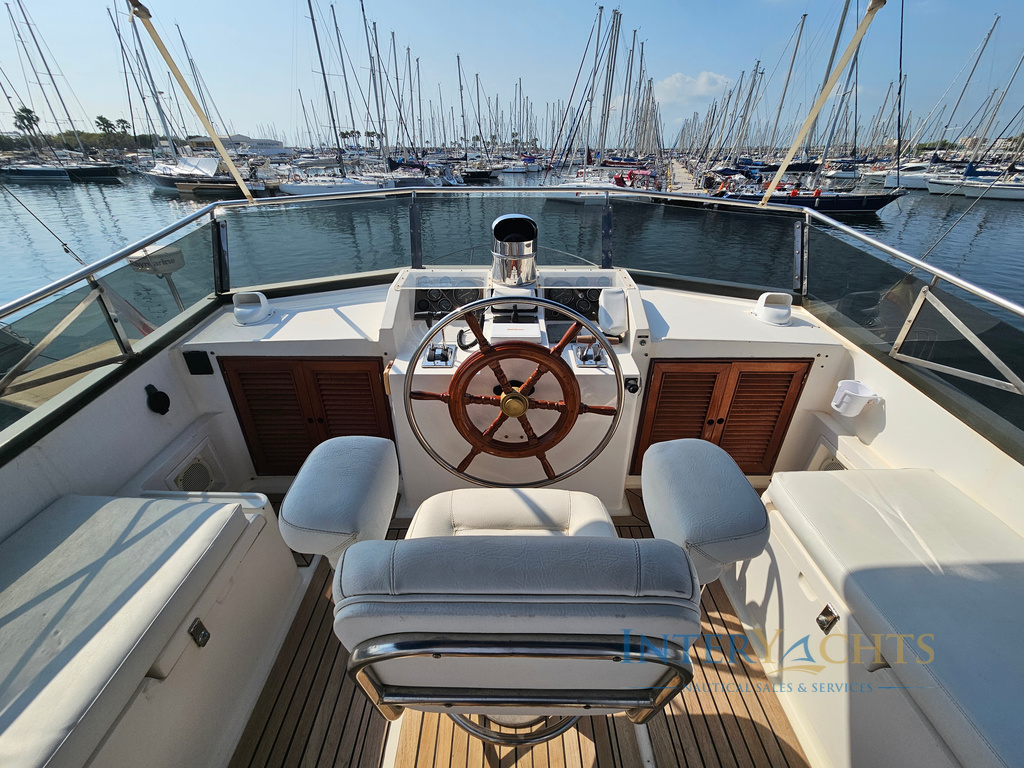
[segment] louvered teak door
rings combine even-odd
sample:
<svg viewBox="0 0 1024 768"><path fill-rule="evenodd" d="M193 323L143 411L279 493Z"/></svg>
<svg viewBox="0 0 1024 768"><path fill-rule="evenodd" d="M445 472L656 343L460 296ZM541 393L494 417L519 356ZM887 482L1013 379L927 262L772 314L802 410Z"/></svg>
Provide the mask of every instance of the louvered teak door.
<svg viewBox="0 0 1024 768"><path fill-rule="evenodd" d="M653 361L650 371L637 444L634 453L632 474L640 474L644 454L649 446L657 442L687 438L712 439L714 414L719 410L731 364L727 362Z"/></svg>
<svg viewBox="0 0 1024 768"><path fill-rule="evenodd" d="M632 469L633 474L641 473L643 456L649 446L660 441L688 438L699 438L718 444L731 455L746 474L769 474L772 470L811 364L810 360L762 359L758 360L652 360Z"/></svg>
<svg viewBox="0 0 1024 768"><path fill-rule="evenodd" d="M240 358L220 358L220 362L257 474L264 475L290 475L296 472L310 452L321 440L315 420L301 360L286 358Z"/></svg>
<svg viewBox="0 0 1024 768"><path fill-rule="evenodd" d="M226 357L219 360L258 475L294 475L316 445L333 436L364 435L392 438L393 432L381 377L381 361L375 358L264 358Z"/></svg>
<svg viewBox="0 0 1024 768"><path fill-rule="evenodd" d="M393 438L386 397L381 382L382 369L380 361L374 358L336 360L307 360L305 366L306 379L316 412L315 418L323 439L353 435L363 435Z"/></svg>
<svg viewBox="0 0 1024 768"><path fill-rule="evenodd" d="M723 410L717 417L711 440L728 452L746 474L771 474L811 364L809 360L760 360L734 362L731 367L723 396Z"/></svg>

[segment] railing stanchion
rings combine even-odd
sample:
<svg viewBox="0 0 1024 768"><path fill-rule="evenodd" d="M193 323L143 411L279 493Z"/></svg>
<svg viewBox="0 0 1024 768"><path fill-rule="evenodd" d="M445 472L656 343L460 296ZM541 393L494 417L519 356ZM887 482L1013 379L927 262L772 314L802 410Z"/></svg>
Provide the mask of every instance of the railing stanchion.
<svg viewBox="0 0 1024 768"><path fill-rule="evenodd" d="M606 191L605 198L605 202L602 215L602 228L601 269L610 269L612 266L612 206L610 200L610 195Z"/></svg>
<svg viewBox="0 0 1024 768"><path fill-rule="evenodd" d="M110 299L106 294L106 288L91 277L86 280L96 294L96 301L121 352L125 357L130 357L134 354L127 334Z"/></svg>
<svg viewBox="0 0 1024 768"><path fill-rule="evenodd" d="M798 220L794 222L794 240L793 263L793 290L796 292L801 292L803 281L803 236L804 222Z"/></svg>
<svg viewBox="0 0 1024 768"><path fill-rule="evenodd" d="M212 218L212 234L214 290L218 295L229 292L231 288L230 283L227 221L220 219Z"/></svg>
<svg viewBox="0 0 1024 768"><path fill-rule="evenodd" d="M413 191L409 213L410 221L411 267L415 269L423 269L423 258L421 228L421 211L415 190Z"/></svg>
<svg viewBox="0 0 1024 768"><path fill-rule="evenodd" d="M805 219L803 223L801 248L802 256L801 274L802 278L799 290L802 297L806 298L809 290L809 257L811 222L810 216L805 213Z"/></svg>

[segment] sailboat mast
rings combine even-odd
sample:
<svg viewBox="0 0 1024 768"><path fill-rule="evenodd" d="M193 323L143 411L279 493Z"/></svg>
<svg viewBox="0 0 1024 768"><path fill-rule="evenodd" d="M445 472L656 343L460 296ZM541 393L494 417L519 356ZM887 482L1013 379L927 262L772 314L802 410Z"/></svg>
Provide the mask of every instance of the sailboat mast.
<svg viewBox="0 0 1024 768"><path fill-rule="evenodd" d="M996 15L993 24L983 42L962 90L952 110L945 126L944 126L942 138L944 138L952 123L955 114L964 96L980 60L996 26L1000 20L1000 16Z"/></svg>
<svg viewBox="0 0 1024 768"><path fill-rule="evenodd" d="M613 15L609 40L609 50L606 74L598 141L602 164L605 160L607 133L613 86L615 65L616 61L621 13L617 10L613 10Z"/></svg>
<svg viewBox="0 0 1024 768"><path fill-rule="evenodd" d="M774 151L774 143L776 138L778 123L780 118L795 62L800 43L807 14L803 14L799 23L796 40L783 89L774 121L768 144L769 151Z"/></svg>
<svg viewBox="0 0 1024 768"><path fill-rule="evenodd" d="M424 145L424 150L426 144L423 132L423 119L422 96L419 61L419 57L416 58L416 77L417 91L418 113L420 143Z"/></svg>
<svg viewBox="0 0 1024 768"><path fill-rule="evenodd" d="M75 126L68 109L51 70L49 63L44 55L40 44L30 23L21 0L17 0L20 9L30 34L37 49L41 60L66 116L77 143L84 158L86 153L80 137Z"/></svg>
<svg viewBox="0 0 1024 768"><path fill-rule="evenodd" d="M467 139L467 130L464 106L463 87L460 55L457 53L457 64L459 84L460 106L462 113L462 140L464 149L468 152Z"/></svg>
<svg viewBox="0 0 1024 768"><path fill-rule="evenodd" d="M311 127L303 98L301 94L301 89L298 89L298 93L305 123L310 146L310 151L315 152L314 142Z"/></svg>
<svg viewBox="0 0 1024 768"><path fill-rule="evenodd" d="M850 0L845 0L832 48L825 73L822 83L822 91L831 74L834 60L841 38L850 3ZM813 143L815 136L817 124L816 118L811 127L805 147L805 150L809 150Z"/></svg>
<svg viewBox="0 0 1024 768"><path fill-rule="evenodd" d="M370 69L370 84L373 91L378 125L380 121L380 106L378 89L375 71L373 48L371 44L363 0L360 0L360 6L363 20L364 32L366 40ZM376 130L376 125L371 118L370 122ZM367 110L369 113L369 108L367 104Z"/></svg>
<svg viewBox="0 0 1024 768"><path fill-rule="evenodd" d="M345 57L345 51L342 44L339 27L337 22L334 5L331 3L331 8L332 20L334 25L338 47L342 74L350 119L353 130L357 129L354 113L346 69L344 61ZM358 137L356 143L358 148Z"/></svg>
<svg viewBox="0 0 1024 768"><path fill-rule="evenodd" d="M321 72L323 82L334 143L336 144L337 158L342 177L345 176L343 153L340 142L340 137L337 126L323 58L312 4L312 0L307 0Z"/></svg>
<svg viewBox="0 0 1024 768"><path fill-rule="evenodd" d="M169 149L172 158L176 163L178 158L168 121L163 109L155 83L136 24L134 14L130 19L142 65L141 69L145 70L145 80L149 85L160 121L166 135Z"/></svg>

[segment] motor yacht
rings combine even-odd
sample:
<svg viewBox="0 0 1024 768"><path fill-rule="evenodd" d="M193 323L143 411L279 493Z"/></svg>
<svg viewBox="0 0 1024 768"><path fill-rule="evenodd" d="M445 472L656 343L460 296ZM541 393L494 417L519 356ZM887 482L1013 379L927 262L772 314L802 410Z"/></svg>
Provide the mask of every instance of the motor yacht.
<svg viewBox="0 0 1024 768"><path fill-rule="evenodd" d="M631 189L603 191L602 208L547 203L544 188L387 190L216 203L0 309L0 766L549 765L1010 766L1024 754L1020 600L1024 597L1022 307L872 239L814 210Z"/></svg>

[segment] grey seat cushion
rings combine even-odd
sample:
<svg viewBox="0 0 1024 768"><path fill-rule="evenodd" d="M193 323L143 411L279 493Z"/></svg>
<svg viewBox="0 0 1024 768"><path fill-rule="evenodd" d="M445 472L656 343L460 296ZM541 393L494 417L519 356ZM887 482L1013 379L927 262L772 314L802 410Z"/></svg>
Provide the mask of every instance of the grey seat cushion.
<svg viewBox="0 0 1024 768"><path fill-rule="evenodd" d="M1024 751L1021 639L1024 633L1024 540L987 510L933 471L922 469L776 473L766 494L867 634L883 634L882 652L896 674L964 766L1019 765ZM932 653L917 645L920 635L931 635L924 641Z"/></svg>
<svg viewBox="0 0 1024 768"><path fill-rule="evenodd" d="M683 547L693 561L702 585L719 578L725 564L751 559L763 552L770 534L768 518L764 505L735 462L723 449L707 441L695 439L683 439L655 443L645 452L642 473L642 487L645 506L654 536L676 542Z"/></svg>
<svg viewBox="0 0 1024 768"><path fill-rule="evenodd" d="M0 766L81 766L103 738L171 636L209 582L248 523L238 504L212 504L167 500L71 496L57 500L0 544Z"/></svg>
<svg viewBox="0 0 1024 768"><path fill-rule="evenodd" d="M279 521L282 538L294 551L325 555L333 567L344 550L358 540L384 538L396 502L399 479L399 467L394 442L383 438L364 436L346 436L327 440L316 447L306 459L282 502Z"/></svg>

